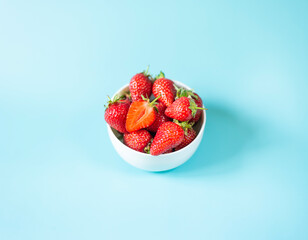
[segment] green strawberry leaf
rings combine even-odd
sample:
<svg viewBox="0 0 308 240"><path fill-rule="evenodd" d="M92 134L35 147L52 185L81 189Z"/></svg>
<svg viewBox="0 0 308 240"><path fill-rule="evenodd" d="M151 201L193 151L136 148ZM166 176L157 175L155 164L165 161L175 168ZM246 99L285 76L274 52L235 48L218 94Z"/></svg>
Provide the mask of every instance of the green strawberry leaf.
<svg viewBox="0 0 308 240"><path fill-rule="evenodd" d="M173 122L179 125L184 131L185 135L189 134L188 133L187 131L193 127L194 123L190 123L189 121L181 122L175 119L174 118Z"/></svg>
<svg viewBox="0 0 308 240"><path fill-rule="evenodd" d="M177 99L181 97L187 97L193 99L191 98L198 99L198 96L195 94L194 94L193 90L188 90L184 88L178 88L174 83L174 86L177 92L176 94L176 98L174 99Z"/></svg>
<svg viewBox="0 0 308 240"><path fill-rule="evenodd" d="M155 80L162 78L165 78L165 74L161 71L160 72L154 79Z"/></svg>
<svg viewBox="0 0 308 240"><path fill-rule="evenodd" d="M189 108L192 112L192 116L195 117L197 110L197 106L194 100L192 99L189 100L190 104L190 107Z"/></svg>

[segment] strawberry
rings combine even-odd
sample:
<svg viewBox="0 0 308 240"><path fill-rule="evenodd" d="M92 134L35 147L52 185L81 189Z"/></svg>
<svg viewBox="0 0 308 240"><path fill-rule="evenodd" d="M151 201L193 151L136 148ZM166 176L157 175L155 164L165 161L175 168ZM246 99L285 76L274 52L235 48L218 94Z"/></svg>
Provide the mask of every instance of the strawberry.
<svg viewBox="0 0 308 240"><path fill-rule="evenodd" d="M150 80L150 76L148 73L148 67L146 71L137 74L132 77L129 84L129 88L131 95L132 101L142 100L142 96L147 97L145 98L150 98L152 91L152 81Z"/></svg>
<svg viewBox="0 0 308 240"><path fill-rule="evenodd" d="M178 145L175 149L175 151L179 150L185 147L191 143L196 137L197 135L196 131L192 128L192 126L194 123L183 122L181 123L177 123L184 129L185 135L184 133L184 138L180 145Z"/></svg>
<svg viewBox="0 0 308 240"><path fill-rule="evenodd" d="M160 95L161 95L161 99L160 97L159 102L161 102L167 106L168 107L171 105L175 98L176 94L176 89L175 89L173 81L165 78L165 76L163 72L159 72L161 73L156 77L156 79L153 84L152 91L154 96L157 97Z"/></svg>
<svg viewBox="0 0 308 240"><path fill-rule="evenodd" d="M129 99L122 99L121 97L115 96L112 101L108 96L109 99L108 104L109 105L105 106L106 108L104 116L106 122L113 128L122 133L127 133L125 125L126 121L127 114L131 103Z"/></svg>
<svg viewBox="0 0 308 240"><path fill-rule="evenodd" d="M125 133L123 138L124 142L124 144L133 149L140 152L145 152L145 149L147 146L151 141L152 137L150 133L146 130L142 129L131 133Z"/></svg>
<svg viewBox="0 0 308 240"><path fill-rule="evenodd" d="M186 97L180 97L171 104L165 111L165 115L171 118L181 121L188 121L195 117L197 110L199 109L206 110L203 108L197 107L197 106L194 100L190 98Z"/></svg>
<svg viewBox="0 0 308 240"><path fill-rule="evenodd" d="M189 90L182 88L177 88L175 85L176 91L177 89L176 99L180 98L181 97L186 97L190 98L194 100L196 104L196 106L202 108L203 104L202 100L199 95L193 92L193 90ZM198 109L195 115L190 121L190 122L195 123L199 120L202 114L202 110L200 109Z"/></svg>
<svg viewBox="0 0 308 240"><path fill-rule="evenodd" d="M145 100L138 100L132 103L129 109L126 119L126 130L129 132L133 132L143 128L149 127L155 120L156 116L154 107L158 98L154 99L150 104L149 99L143 98Z"/></svg>
<svg viewBox="0 0 308 240"><path fill-rule="evenodd" d="M183 140L184 138L184 131L178 124L171 122L164 122L159 128L154 138L150 148L150 154L153 155L159 155L170 150L171 149L178 146Z"/></svg>
<svg viewBox="0 0 308 240"><path fill-rule="evenodd" d="M156 117L154 122L146 129L151 132L156 133L160 125L164 123L164 122L171 121L171 119L169 118L164 114L166 107L163 103L159 103L156 105L157 111L156 110L155 113Z"/></svg>

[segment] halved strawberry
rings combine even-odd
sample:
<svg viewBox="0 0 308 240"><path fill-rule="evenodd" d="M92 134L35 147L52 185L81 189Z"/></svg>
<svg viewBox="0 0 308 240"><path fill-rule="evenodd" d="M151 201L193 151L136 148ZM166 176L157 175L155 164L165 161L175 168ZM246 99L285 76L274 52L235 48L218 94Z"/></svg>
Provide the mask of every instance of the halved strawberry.
<svg viewBox="0 0 308 240"><path fill-rule="evenodd" d="M154 122L156 117L155 112L154 106L155 106L157 99L161 96L159 96L151 102L149 102L149 99L139 100L132 103L129 109L126 120L126 129L128 132L132 132L148 127Z"/></svg>

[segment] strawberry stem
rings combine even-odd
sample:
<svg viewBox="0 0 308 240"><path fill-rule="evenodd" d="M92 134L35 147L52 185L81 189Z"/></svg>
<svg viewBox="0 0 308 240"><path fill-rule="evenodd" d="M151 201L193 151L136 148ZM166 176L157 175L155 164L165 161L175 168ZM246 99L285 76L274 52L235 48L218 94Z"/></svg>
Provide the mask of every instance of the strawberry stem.
<svg viewBox="0 0 308 240"><path fill-rule="evenodd" d="M149 76L150 75L149 72L149 65L148 65L146 70L142 72L145 76Z"/></svg>
<svg viewBox="0 0 308 240"><path fill-rule="evenodd" d="M150 104L151 107L155 106L157 103L156 101L162 96L160 94L158 97L153 100Z"/></svg>
<svg viewBox="0 0 308 240"><path fill-rule="evenodd" d="M207 108L195 107L195 109L205 110L209 110Z"/></svg>
<svg viewBox="0 0 308 240"><path fill-rule="evenodd" d="M142 95L141 94L142 100L147 101L150 99L146 98Z"/></svg>

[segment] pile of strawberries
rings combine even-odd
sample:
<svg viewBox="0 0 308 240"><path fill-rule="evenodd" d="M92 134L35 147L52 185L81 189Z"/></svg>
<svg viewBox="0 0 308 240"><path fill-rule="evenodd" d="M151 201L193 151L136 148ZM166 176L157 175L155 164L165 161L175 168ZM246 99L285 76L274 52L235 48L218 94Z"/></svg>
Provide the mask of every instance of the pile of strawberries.
<svg viewBox="0 0 308 240"><path fill-rule="evenodd" d="M125 145L137 151L157 155L173 152L185 147L193 141L197 135L196 131L192 127L200 118L204 109L202 101L199 95L190 90L177 87L172 80L165 78L163 71L153 79L147 70L134 75L130 81L129 88L129 92L123 96L116 96L111 101L110 97L105 112L105 121L113 128L123 134L123 141ZM152 101L149 100L153 93L155 99Z"/></svg>

